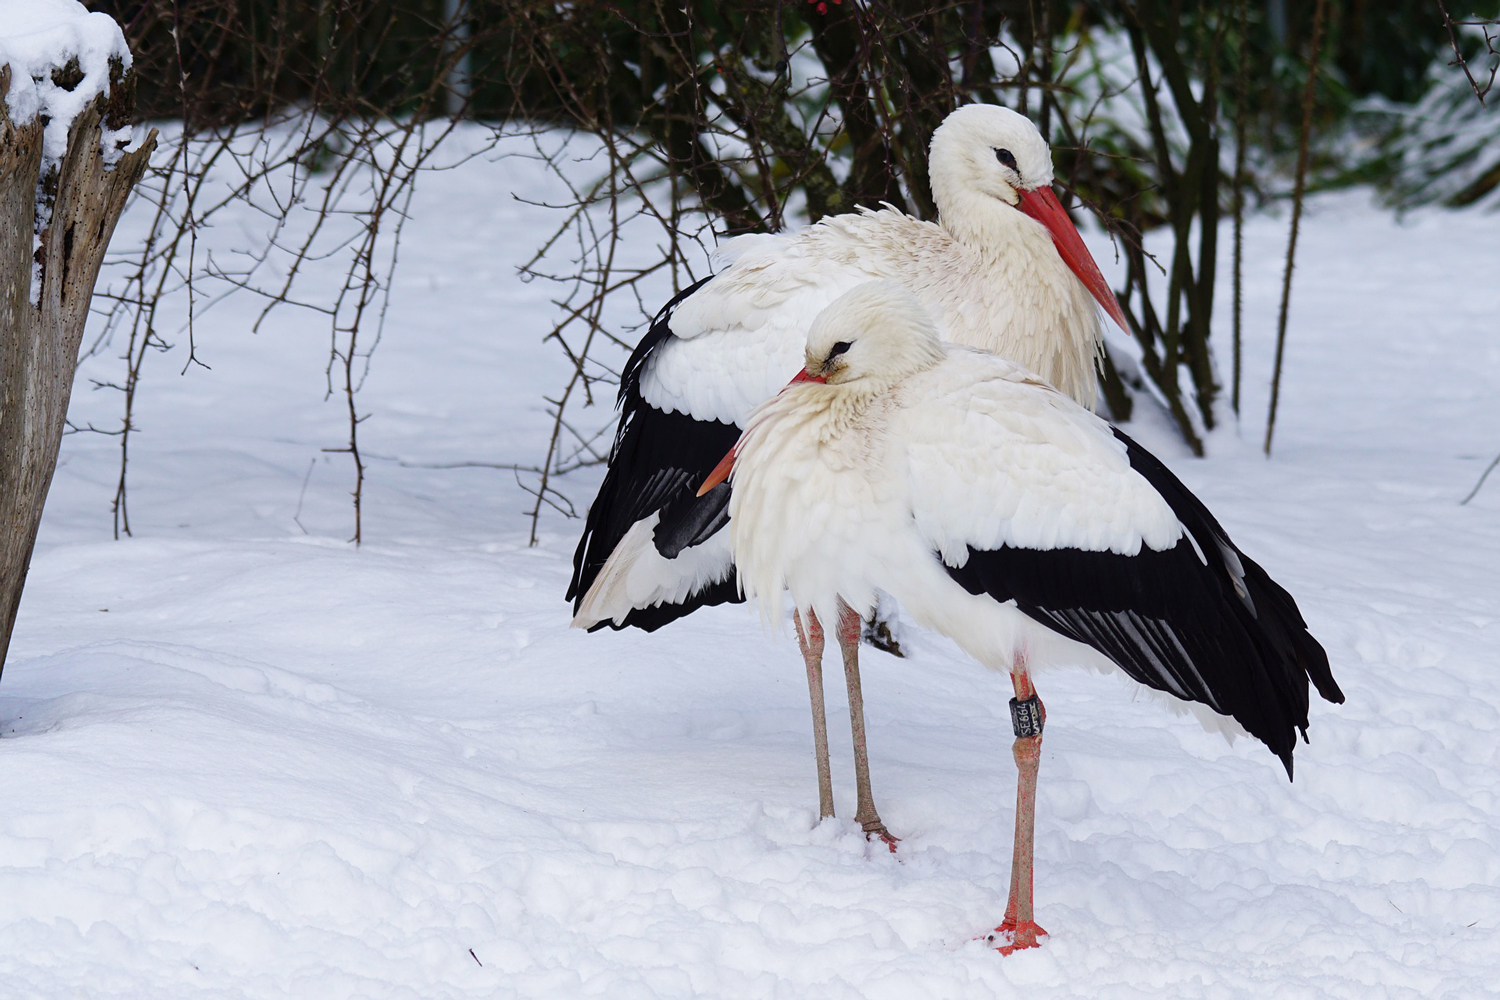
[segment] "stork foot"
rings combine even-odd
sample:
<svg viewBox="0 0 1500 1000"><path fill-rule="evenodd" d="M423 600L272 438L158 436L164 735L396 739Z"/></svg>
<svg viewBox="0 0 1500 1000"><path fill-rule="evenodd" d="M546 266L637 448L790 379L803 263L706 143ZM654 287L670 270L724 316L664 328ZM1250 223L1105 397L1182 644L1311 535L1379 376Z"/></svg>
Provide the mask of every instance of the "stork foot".
<svg viewBox="0 0 1500 1000"><path fill-rule="evenodd" d="M889 832L881 821L877 820L872 823L864 823L862 827L867 840L877 839L886 846L891 854L897 853L897 846L901 840Z"/></svg>
<svg viewBox="0 0 1500 1000"><path fill-rule="evenodd" d="M1040 938L1046 938L1049 934L1034 921L1017 921L1008 919L986 936L985 942L1003 955L1009 955L1016 951L1040 946Z"/></svg>

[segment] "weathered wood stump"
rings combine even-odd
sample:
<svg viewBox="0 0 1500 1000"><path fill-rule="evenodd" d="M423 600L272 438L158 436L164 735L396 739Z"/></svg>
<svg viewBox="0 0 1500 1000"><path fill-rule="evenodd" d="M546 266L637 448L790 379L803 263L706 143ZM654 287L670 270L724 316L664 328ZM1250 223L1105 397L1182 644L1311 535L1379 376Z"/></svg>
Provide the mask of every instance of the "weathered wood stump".
<svg viewBox="0 0 1500 1000"><path fill-rule="evenodd" d="M11 66L0 66L0 664L3 668L45 500L54 473L81 342L97 275L128 195L144 171L155 142L154 130L141 147L106 164L100 126L116 129L129 125L134 106L133 77L115 60L108 95L100 95L72 120L62 160L42 178L44 115L19 125L12 121L5 99L11 84ZM66 78L69 66L55 70Z"/></svg>

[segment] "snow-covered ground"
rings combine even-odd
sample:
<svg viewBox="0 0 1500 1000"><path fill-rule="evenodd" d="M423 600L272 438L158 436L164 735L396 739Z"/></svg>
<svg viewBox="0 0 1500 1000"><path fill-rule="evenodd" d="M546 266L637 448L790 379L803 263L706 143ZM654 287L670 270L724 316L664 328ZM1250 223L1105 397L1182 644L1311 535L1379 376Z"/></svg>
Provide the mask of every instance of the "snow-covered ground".
<svg viewBox="0 0 1500 1000"><path fill-rule="evenodd" d="M548 513L539 547L526 547L529 500L509 472L451 462L535 463L546 442L543 400L566 376L556 345L542 345L552 290L513 276L553 218L509 196L540 193L534 163L482 160L422 182L385 334L362 394L369 473L363 548L350 546L349 470L339 401L323 401L326 332L317 316L282 312L256 337L248 298L211 309L195 333L207 369L180 374L182 351L148 359L131 470L132 539L111 541L108 505L117 472L114 439L80 433L66 439L0 692L0 997L704 997L1473 998L1493 993L1500 953L1500 475L1466 507L1458 504L1500 445L1500 263L1495 215L1420 213L1398 223L1357 194L1315 199L1304 226L1275 459L1259 454L1286 219L1257 217L1248 228L1246 421L1193 461L1149 413L1132 426L1208 502L1237 540L1297 596L1349 699L1341 708L1316 702L1293 784L1259 743L1226 744L1115 678L1061 670L1040 681L1049 712L1037 825L1038 919L1053 933L1043 947L1004 959L975 940L1001 918L1008 884L1014 785L1006 678L986 673L936 636L909 634L911 657L864 656L875 793L901 852L870 848L849 819L818 825L805 680L790 637L766 633L745 608L713 608L654 635L573 632L562 596L579 523ZM108 424L120 401L87 381L119 376L109 351L81 371L73 419ZM839 811L854 812L842 684L828 683ZM593 495L597 469L561 484L581 504ZM1228 332L1228 271L1220 281L1221 366ZM122 223L117 246L141 232L138 216ZM201 236L232 249L233 225Z"/></svg>

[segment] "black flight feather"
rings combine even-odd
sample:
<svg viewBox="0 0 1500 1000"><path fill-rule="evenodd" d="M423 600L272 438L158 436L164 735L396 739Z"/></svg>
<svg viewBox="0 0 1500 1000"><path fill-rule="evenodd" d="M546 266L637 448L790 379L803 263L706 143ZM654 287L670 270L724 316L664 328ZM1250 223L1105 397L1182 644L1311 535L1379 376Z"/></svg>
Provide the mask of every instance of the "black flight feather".
<svg viewBox="0 0 1500 1000"><path fill-rule="evenodd" d="M968 591L1015 603L1023 613L1065 636L1098 650L1138 682L1231 716L1282 760L1290 778L1297 731L1306 738L1309 678L1324 698L1340 704L1344 698L1331 674L1325 651L1309 633L1292 597L1232 543L1211 513L1166 467L1117 428L1114 433L1126 446L1131 464L1169 504L1188 533L1166 551L1143 550L1131 556L1064 548L1040 550L1003 546L997 550L970 549L964 567L947 567L950 576Z"/></svg>
<svg viewBox="0 0 1500 1000"><path fill-rule="evenodd" d="M649 357L672 336L669 320L676 307L711 278L705 278L676 295L658 314L623 368L618 399L620 418L605 477L586 518L584 530L575 552L573 575L566 596L576 611L610 554L635 523L661 511L653 542L664 557L675 558L685 549L702 542L726 524L729 488L725 483L702 498L695 497L698 487L740 437L736 425L659 410L641 398L640 380ZM698 591L681 603L633 610L622 623L603 622L593 627L638 627L650 632L700 607L742 600L732 572L726 578Z"/></svg>

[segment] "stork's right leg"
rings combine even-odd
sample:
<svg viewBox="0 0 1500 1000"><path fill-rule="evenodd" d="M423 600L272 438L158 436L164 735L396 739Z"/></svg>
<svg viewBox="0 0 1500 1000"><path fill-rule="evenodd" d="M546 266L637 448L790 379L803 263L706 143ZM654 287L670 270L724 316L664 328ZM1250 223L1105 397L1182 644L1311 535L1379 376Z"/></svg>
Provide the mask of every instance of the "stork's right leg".
<svg viewBox="0 0 1500 1000"><path fill-rule="evenodd" d="M1030 680L1024 656L1018 656L1012 674L1015 697L1011 703L1016 738L1012 749L1018 772L1017 804L1010 895L1004 920L991 936L991 941L1002 954L1037 946L1048 933L1035 922L1033 911L1033 873L1035 800L1045 711Z"/></svg>
<svg viewBox="0 0 1500 1000"><path fill-rule="evenodd" d="M806 625L800 612L793 612L799 647L806 665L812 711L819 790L820 820L835 816L831 778L822 671L822 658L825 642L824 630L816 615L809 610L806 617Z"/></svg>

